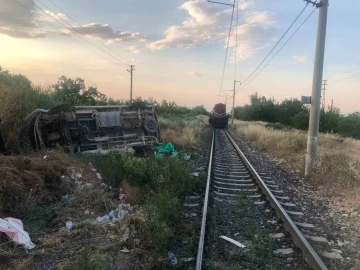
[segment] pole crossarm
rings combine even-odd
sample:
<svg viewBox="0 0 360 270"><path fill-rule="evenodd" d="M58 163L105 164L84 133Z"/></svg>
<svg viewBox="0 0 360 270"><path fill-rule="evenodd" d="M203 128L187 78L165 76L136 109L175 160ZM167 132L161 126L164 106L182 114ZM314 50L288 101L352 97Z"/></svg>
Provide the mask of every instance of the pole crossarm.
<svg viewBox="0 0 360 270"><path fill-rule="evenodd" d="M311 4L317 8L318 8L324 5L324 2L322 1L318 2L310 0L303 0L306 2Z"/></svg>

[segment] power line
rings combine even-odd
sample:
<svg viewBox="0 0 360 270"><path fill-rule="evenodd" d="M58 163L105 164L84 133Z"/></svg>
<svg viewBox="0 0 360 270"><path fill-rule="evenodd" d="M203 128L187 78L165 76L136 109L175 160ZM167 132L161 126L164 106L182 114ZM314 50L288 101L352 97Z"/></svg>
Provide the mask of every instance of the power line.
<svg viewBox="0 0 360 270"><path fill-rule="evenodd" d="M332 82L332 83L336 83L342 81L352 78L359 76L360 76L360 72L359 74L356 74L352 76L337 80Z"/></svg>
<svg viewBox="0 0 360 270"><path fill-rule="evenodd" d="M46 21L43 21L46 23L51 27L63 34L69 38L73 41L77 43L81 46L85 48L95 54L102 58L107 60L116 65L120 65L120 63L117 63L107 59L103 56L99 54L95 51L94 51L86 46L82 44L78 41L75 39L74 39L68 34L62 31L58 28L57 28L50 23ZM32 12L32 9L28 8L30 7L25 6L17 0L14 0L14 1L25 9L30 10L28 11ZM40 7L35 4L35 5L38 9L42 10ZM48 13L45 12L45 14L51 17ZM32 1L31 3L33 3Z"/></svg>
<svg viewBox="0 0 360 270"><path fill-rule="evenodd" d="M88 43L89 45L94 47L98 49L107 55L118 61L128 67L128 65L123 61L115 57L107 52L92 41L88 38L87 37L82 35L78 30L72 27L73 26L57 14L40 0L37 1L40 2L40 3L57 17L68 25L76 31L79 37ZM51 13L47 13L44 9L40 7L35 3L33 4L44 13L59 23L64 27L67 28L67 26L63 24L63 23L54 17ZM31 2L31 0L27 0L30 2Z"/></svg>
<svg viewBox="0 0 360 270"><path fill-rule="evenodd" d="M122 60L116 59L121 62L126 61L126 60L118 55L116 52L104 44L98 39L94 36L85 28L77 22L72 17L56 4L51 0L47 0L50 2L62 12L77 25L85 32L86 32L86 34L90 36L102 46L113 53L115 55L123 60ZM40 0L38 1L41 2ZM43 3L42 4L45 6ZM50 10L48 7L47 8Z"/></svg>
<svg viewBox="0 0 360 270"><path fill-rule="evenodd" d="M226 50L224 62L222 73L221 82L219 92L222 90L223 83L225 70L226 66L228 51L229 47L229 43L231 34L232 27L234 14L235 4L236 0L234 0L234 2L232 12L230 23L229 32L228 37Z"/></svg>
<svg viewBox="0 0 360 270"><path fill-rule="evenodd" d="M288 43L299 30L312 15L316 9L315 7L313 10L299 26L294 32L287 40L277 52L273 56L260 70L247 84L242 87L244 88L252 82L266 67L280 52Z"/></svg>
<svg viewBox="0 0 360 270"><path fill-rule="evenodd" d="M308 5L308 3L307 3L300 13L299 13L295 19L287 29L280 39L278 41L273 47L267 55L257 67L243 82L242 85L251 78L254 73L255 75L255 73L266 60L275 49L282 40L292 27L302 14L305 10ZM242 86L240 85L237 90Z"/></svg>

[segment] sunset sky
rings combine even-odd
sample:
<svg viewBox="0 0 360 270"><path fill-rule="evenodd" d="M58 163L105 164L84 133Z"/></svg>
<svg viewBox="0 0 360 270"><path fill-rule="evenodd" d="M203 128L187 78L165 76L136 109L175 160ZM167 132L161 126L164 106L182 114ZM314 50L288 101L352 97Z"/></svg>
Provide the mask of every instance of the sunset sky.
<svg viewBox="0 0 360 270"><path fill-rule="evenodd" d="M182 0L117 0L0 0L0 66L14 73L22 73L35 83L47 85L56 82L61 75L73 78L82 77L88 86L95 85L103 93L111 97L125 99L129 98L130 75L126 69L128 64L134 64L134 96L152 97L159 101L163 99L174 101L180 105L194 106L203 104L209 110L216 102L225 102L225 97L219 97L219 92L232 7L210 3L205 0L186 1ZM360 110L360 52L360 2L356 0L337 1L330 0L324 74L324 79L329 80L326 95L327 106L334 98L334 105L344 113ZM248 104L250 94L256 92L269 97L273 96L277 100L311 94L311 88L318 13L317 9L312 16L266 68L247 86L239 89L235 105ZM304 0L249 0L245 2L239 1L237 64L236 79L241 81L248 77L279 39L305 5ZM235 29L231 38L222 90L231 90L234 78ZM302 23L314 8L309 5L288 36ZM226 3L233 3L233 0L222 0Z"/></svg>

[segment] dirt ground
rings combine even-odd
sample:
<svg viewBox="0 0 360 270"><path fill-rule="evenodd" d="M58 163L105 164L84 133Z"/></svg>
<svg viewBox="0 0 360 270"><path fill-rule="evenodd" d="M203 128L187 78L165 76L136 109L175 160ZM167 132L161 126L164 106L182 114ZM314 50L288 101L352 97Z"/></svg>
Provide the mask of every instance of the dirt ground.
<svg viewBox="0 0 360 270"><path fill-rule="evenodd" d="M101 175L91 165L78 162L66 154L55 152L47 152L28 157L0 157L0 217L12 217L21 219L24 225L24 230L28 232L32 241L37 247L27 251L23 246L17 245L9 240L2 232L0 236L0 269L89 269L94 266L101 267L95 269L138 269L133 257L129 255L128 245L137 246L133 243L129 243L130 239L125 233L128 229L130 236L133 227L139 226L143 219L141 211L137 209L131 209L124 219L115 221L106 220L100 224L96 219L119 207L118 192L103 184ZM66 221L71 221L73 226L70 230L65 227ZM63 198L65 194L73 197Z"/></svg>

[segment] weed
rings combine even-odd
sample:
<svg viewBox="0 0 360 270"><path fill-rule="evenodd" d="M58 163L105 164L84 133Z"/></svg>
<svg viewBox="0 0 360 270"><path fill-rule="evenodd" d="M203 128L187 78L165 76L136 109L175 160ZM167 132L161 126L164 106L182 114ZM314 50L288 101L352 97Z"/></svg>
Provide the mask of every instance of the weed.
<svg viewBox="0 0 360 270"><path fill-rule="evenodd" d="M348 138L345 139L335 134L319 134L318 161L313 165L315 166L309 179L320 191L329 196L343 196L352 204L359 204L358 196L360 188L360 160L359 156L360 148L360 141ZM255 122L244 122L238 121L234 129L234 133L243 135L249 139L258 149L264 151L277 161L288 168L299 173L303 172L306 147L307 134L303 131L293 130L275 130L272 128L266 128L266 124Z"/></svg>
<svg viewBox="0 0 360 270"><path fill-rule="evenodd" d="M108 254L101 254L98 252L93 250L92 251L90 247L86 248L77 261L65 268L65 269L72 270L111 270L116 269L115 266L115 262L114 257Z"/></svg>

